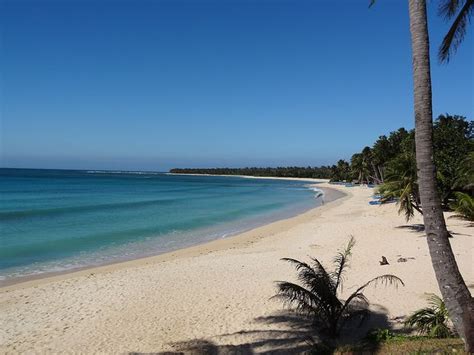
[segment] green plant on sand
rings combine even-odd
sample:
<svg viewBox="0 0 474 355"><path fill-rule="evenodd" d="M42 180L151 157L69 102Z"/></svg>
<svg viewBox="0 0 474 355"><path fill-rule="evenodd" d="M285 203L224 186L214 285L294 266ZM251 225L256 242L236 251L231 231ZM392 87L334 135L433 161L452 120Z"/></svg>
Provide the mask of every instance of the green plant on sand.
<svg viewBox="0 0 474 355"><path fill-rule="evenodd" d="M467 193L459 192L454 192L456 200L451 203L450 206L455 212L457 214L450 216L454 218L458 218L470 221L474 221L474 198Z"/></svg>
<svg viewBox="0 0 474 355"><path fill-rule="evenodd" d="M281 259L295 265L299 284L285 281L277 281L278 293L275 297L282 300L297 311L312 318L314 326L320 330L322 334L335 339L348 321L358 319L362 322L367 318L369 302L363 292L368 286L380 283L385 284L404 285L402 280L396 276L387 274L373 278L359 287L345 300L339 299L339 293L342 289L345 271L348 267L352 249L356 241L351 237L345 249L337 254L334 259L334 271L327 271L321 263L315 257L310 264L289 258Z"/></svg>
<svg viewBox="0 0 474 355"><path fill-rule="evenodd" d="M405 325L417 329L421 335L422 334L437 338L447 338L453 335L453 334L448 325L449 315L443 300L435 294L429 294L428 299L430 306L419 310L415 312L405 321Z"/></svg>

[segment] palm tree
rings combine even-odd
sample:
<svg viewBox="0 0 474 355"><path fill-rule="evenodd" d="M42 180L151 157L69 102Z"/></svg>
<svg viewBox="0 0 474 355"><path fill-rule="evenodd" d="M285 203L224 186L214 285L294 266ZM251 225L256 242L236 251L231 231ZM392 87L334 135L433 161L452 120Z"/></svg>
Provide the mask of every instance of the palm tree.
<svg viewBox="0 0 474 355"><path fill-rule="evenodd" d="M417 162L419 189L426 235L433 266L439 286L455 328L465 343L467 352L474 352L474 301L460 273L450 244L440 199L437 192L435 167L433 159L433 140L432 99L428 29L426 7L426 0L409 0L409 10L413 65L414 91L416 158ZM458 44L457 39L462 32L463 21L457 25L461 28L455 31L459 36L454 38L454 45ZM460 1L452 0L453 4ZM473 2L468 0L465 5Z"/></svg>
<svg viewBox="0 0 474 355"><path fill-rule="evenodd" d="M275 297L279 298L290 305L294 305L296 310L313 318L315 326L331 338L337 337L344 326L348 321L358 318L362 321L366 318L369 303L362 291L370 285L378 283L404 285L401 279L393 275L384 275L376 277L359 287L345 300L340 300L338 294L342 289L345 270L348 266L352 248L356 243L352 236L346 248L337 254L334 260L334 271L328 272L316 258L312 258L312 265L290 258L281 259L295 265L301 285L284 281L277 282L278 293Z"/></svg>
<svg viewBox="0 0 474 355"><path fill-rule="evenodd" d="M372 150L372 159L374 166L374 170L379 178L379 183L383 183L385 175L385 164L390 160L392 151L390 141L385 135L381 135L374 144Z"/></svg>
<svg viewBox="0 0 474 355"><path fill-rule="evenodd" d="M420 204L420 200L417 180L416 165L415 158L412 153L401 153L398 157L391 161L388 167L385 182L378 188L378 192L381 196L381 202L386 203L395 200L397 201L399 208L398 214L404 213L407 221L411 219L415 214L415 210L422 214L422 210Z"/></svg>
<svg viewBox="0 0 474 355"><path fill-rule="evenodd" d="M447 323L449 318L448 312L444 302L441 298L434 294L430 294L428 297L428 301L431 306L419 310L413 313L405 322L405 326L417 328L419 333L428 335L437 338L447 338L453 335Z"/></svg>
<svg viewBox="0 0 474 355"><path fill-rule="evenodd" d="M370 172L369 163L366 155L362 153L355 153L351 158L351 168L353 175L360 184L363 184L364 182L369 183Z"/></svg>
<svg viewBox="0 0 474 355"><path fill-rule="evenodd" d="M378 184L382 182L382 179L376 166L374 159L374 155L372 150L370 147L366 146L362 151L361 153L368 172L368 178L372 179L373 182Z"/></svg>

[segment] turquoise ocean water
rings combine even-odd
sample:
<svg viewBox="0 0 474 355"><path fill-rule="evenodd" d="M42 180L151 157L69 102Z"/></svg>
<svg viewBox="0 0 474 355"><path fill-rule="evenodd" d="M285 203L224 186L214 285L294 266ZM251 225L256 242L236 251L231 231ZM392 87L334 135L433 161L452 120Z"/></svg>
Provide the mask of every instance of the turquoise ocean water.
<svg viewBox="0 0 474 355"><path fill-rule="evenodd" d="M235 234L275 220L292 216L321 204L321 198L316 198L318 192L308 187L307 183L295 181L263 180L232 177L188 176L169 175L160 173L10 169L9 169L0 169L0 282L51 272L58 272L158 254Z"/></svg>

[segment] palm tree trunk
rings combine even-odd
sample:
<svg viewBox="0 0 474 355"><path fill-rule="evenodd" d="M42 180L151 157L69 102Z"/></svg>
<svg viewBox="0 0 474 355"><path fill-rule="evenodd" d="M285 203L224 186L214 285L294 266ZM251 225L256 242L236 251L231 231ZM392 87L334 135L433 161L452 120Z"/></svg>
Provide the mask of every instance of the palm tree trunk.
<svg viewBox="0 0 474 355"><path fill-rule="evenodd" d="M379 175L380 175L381 183L384 183L384 170L382 166L378 166L377 169L378 167Z"/></svg>
<svg viewBox="0 0 474 355"><path fill-rule="evenodd" d="M464 341L468 353L474 352L474 301L460 273L449 241L440 199L437 192L436 184L435 167L433 159L432 125L432 100L428 30L425 0L409 0L410 30L411 34L414 88L415 131L416 151L416 157L418 173L419 189L426 235L433 266L439 287L456 330Z"/></svg>

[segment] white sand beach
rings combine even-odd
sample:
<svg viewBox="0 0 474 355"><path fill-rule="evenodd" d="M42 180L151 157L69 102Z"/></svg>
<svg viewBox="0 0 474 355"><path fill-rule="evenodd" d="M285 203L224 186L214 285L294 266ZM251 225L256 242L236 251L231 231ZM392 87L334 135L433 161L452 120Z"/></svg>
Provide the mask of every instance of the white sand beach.
<svg viewBox="0 0 474 355"><path fill-rule="evenodd" d="M304 324L284 311L281 303L273 298L276 280L294 280L295 273L293 267L279 259L285 256L307 261L309 256L317 257L328 266L337 250L343 247L351 234L356 240L351 266L344 285L344 293L352 292L355 287L375 276L390 273L402 278L406 287L369 289L366 294L373 305L372 325L389 323L399 327L404 315L427 304L424 293L431 292L439 294L424 235L420 230L421 216L407 223L398 213L395 204L380 206L368 205L374 190L366 187L346 187L321 183L318 187L343 191L346 196L290 219L276 222L233 237L162 255L13 285L0 289L0 353L95 353L170 352L191 349L210 352L220 348L245 352L279 351L296 353L305 346L304 337L308 334ZM454 237L451 241L462 274L472 291L474 284L474 230L467 222L448 218L448 226ZM382 255L388 259L389 265L378 265ZM396 262L400 257L406 258L407 262Z"/></svg>

